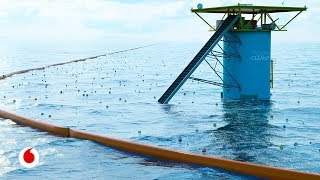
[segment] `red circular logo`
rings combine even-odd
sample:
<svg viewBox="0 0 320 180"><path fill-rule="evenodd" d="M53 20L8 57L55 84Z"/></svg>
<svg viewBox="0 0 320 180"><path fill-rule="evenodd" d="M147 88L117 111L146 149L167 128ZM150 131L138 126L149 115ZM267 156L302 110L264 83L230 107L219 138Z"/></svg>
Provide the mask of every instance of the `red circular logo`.
<svg viewBox="0 0 320 180"><path fill-rule="evenodd" d="M25 148L20 152L19 156L19 160L21 165L27 168L32 168L36 166L39 162L39 155L38 151L34 148L30 147L26 147L28 148Z"/></svg>

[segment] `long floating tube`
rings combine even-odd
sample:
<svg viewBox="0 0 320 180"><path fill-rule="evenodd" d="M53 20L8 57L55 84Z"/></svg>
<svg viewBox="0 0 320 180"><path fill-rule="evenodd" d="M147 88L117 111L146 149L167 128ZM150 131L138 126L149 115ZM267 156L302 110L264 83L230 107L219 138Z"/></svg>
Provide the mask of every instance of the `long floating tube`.
<svg viewBox="0 0 320 180"><path fill-rule="evenodd" d="M97 57L100 57L115 54L124 52L129 51L130 51L147 47L156 45L158 44L149 44L151 45L142 46L134 48L123 50L113 52L99 55L85 58L79 59L74 60L60 63L53 64L42 67L37 68L33 68L24 70L21 70L13 72L0 76L0 80L5 79L14 75L19 74L28 73L26 72L37 70L43 70L43 69L55 66L59 66L61 65L73 63L83 61L99 58Z"/></svg>
<svg viewBox="0 0 320 180"><path fill-rule="evenodd" d="M280 179L306 179L311 180L316 179L320 179L320 174L315 174L311 173L285 169L249 163L203 155L168 149L160 147L122 140L109 137L101 135L89 133L83 131L75 130L46 123L36 120L27 118L1 110L0 111L0 117L5 119L9 119L17 123L39 129L45 131L61 135L66 137L70 137L79 139L90 140L112 147L127 151L155 157L168 160L185 163L189 163L207 166L216 167L235 172L239 173L263 178Z"/></svg>

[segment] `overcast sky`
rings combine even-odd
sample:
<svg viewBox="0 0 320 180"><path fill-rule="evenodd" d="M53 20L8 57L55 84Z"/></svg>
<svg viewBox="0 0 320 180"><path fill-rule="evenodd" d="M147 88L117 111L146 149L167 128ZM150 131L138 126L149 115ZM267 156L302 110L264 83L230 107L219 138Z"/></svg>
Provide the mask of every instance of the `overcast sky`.
<svg viewBox="0 0 320 180"><path fill-rule="evenodd" d="M244 3L252 3L256 5L269 5L282 6L282 2L287 6L308 6L308 11L303 13L287 27L288 32L275 32L273 35L273 41L277 41L320 42L318 34L320 23L320 1L313 0L301 1L283 1L272 0L263 2L255 0L228 0L206 0L198 1L186 0L182 1L164 0L159 1L145 0L0 0L0 38L2 42L13 42L17 43L22 42L52 42L56 43L73 42L87 42L96 41L121 42L133 41L140 42L198 42L208 38L210 34L208 31L208 26L204 23L194 14L190 12L190 8L195 8L200 1L204 7L230 5L234 5L239 2ZM214 24L215 20L222 16L212 14L206 17L210 23ZM281 24L282 24L295 14L279 15Z"/></svg>

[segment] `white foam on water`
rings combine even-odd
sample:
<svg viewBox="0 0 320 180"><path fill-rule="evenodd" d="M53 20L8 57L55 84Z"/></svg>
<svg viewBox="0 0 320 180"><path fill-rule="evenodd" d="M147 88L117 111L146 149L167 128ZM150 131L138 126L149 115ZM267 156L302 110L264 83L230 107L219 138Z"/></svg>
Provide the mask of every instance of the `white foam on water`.
<svg viewBox="0 0 320 180"><path fill-rule="evenodd" d="M40 155L42 156L53 155L51 154L56 154L57 150L54 148L47 148L45 149L40 151Z"/></svg>
<svg viewBox="0 0 320 180"><path fill-rule="evenodd" d="M14 126L16 123L10 120L4 119L6 120L2 119L0 121L0 129L1 127L0 136L0 177L5 176L6 173L16 170L17 168L11 163L10 158L16 159L18 156L17 152L14 152L6 153L6 151L11 151L16 149L18 144L18 143L15 137L10 137L10 136L12 132L17 133L13 130L16 130Z"/></svg>
<svg viewBox="0 0 320 180"><path fill-rule="evenodd" d="M57 149L53 148L47 148L43 149L38 149L38 150L40 154L40 161L38 165L36 166L41 166L45 164L46 164L46 158L51 155L53 155L57 157L62 157L64 156L60 153L57 153Z"/></svg>
<svg viewBox="0 0 320 180"><path fill-rule="evenodd" d="M15 139L16 138L9 137L6 135L12 131L12 128L4 127L0 126L1 130L0 135L0 148L2 147L9 148L13 145L16 145L17 143Z"/></svg>
<svg viewBox="0 0 320 180"><path fill-rule="evenodd" d="M6 119L0 119L0 125L6 126L5 125L9 126L12 125L16 125L16 123L10 120Z"/></svg>
<svg viewBox="0 0 320 180"><path fill-rule="evenodd" d="M30 145L30 146L35 147L39 145L45 144L49 143L49 139L47 138L30 138L32 139L27 139L25 142Z"/></svg>
<svg viewBox="0 0 320 180"><path fill-rule="evenodd" d="M4 151L2 150L0 150L0 177L4 176L7 173L16 169L17 168L13 167L12 163L11 162L8 158L3 155L4 153Z"/></svg>
<svg viewBox="0 0 320 180"><path fill-rule="evenodd" d="M0 145L4 147L8 147L7 148L13 145L17 145L17 142L15 138L9 138L5 137L1 136L3 137L0 136L0 143L1 141Z"/></svg>
<svg viewBox="0 0 320 180"><path fill-rule="evenodd" d="M61 153L57 153L57 155L55 156L59 157L63 157L65 156Z"/></svg>

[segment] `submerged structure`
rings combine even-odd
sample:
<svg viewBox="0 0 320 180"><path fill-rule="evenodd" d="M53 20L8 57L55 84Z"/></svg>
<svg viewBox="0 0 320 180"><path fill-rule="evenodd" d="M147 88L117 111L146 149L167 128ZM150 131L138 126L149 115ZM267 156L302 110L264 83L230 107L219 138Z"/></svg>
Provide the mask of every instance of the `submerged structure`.
<svg viewBox="0 0 320 180"><path fill-rule="evenodd" d="M271 31L286 31L285 27L302 12L307 10L307 7L261 6L256 6L249 4L240 4L233 6L207 8L203 8L200 3L197 9L191 9L191 11L201 18L204 22L210 26L210 30L215 32L209 40L165 92L157 102L168 103L175 94L186 81L190 79L223 87L222 97L226 99L242 99L249 98L251 99L270 100L270 89L273 85L273 62L271 59ZM191 77L192 74L203 61L205 61L222 82L216 82L199 78ZM274 18L269 14L283 13L285 12L296 12L298 13L282 26L277 23L280 18ZM220 13L224 14L222 19L217 21L215 26L210 25L199 13L208 13L215 14ZM223 69L222 75L216 69L216 65L220 65ZM218 44L221 40L223 45ZM213 60L215 65L210 64ZM216 47L220 49L217 50L213 49Z"/></svg>

